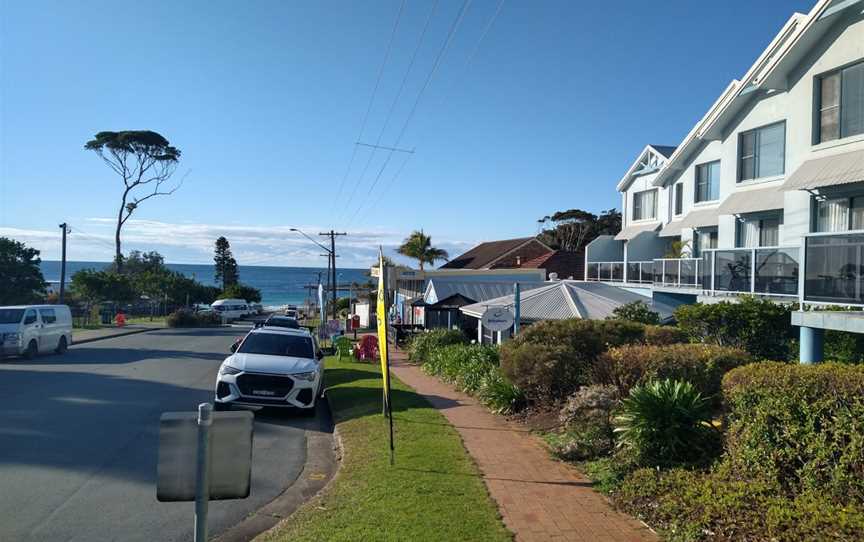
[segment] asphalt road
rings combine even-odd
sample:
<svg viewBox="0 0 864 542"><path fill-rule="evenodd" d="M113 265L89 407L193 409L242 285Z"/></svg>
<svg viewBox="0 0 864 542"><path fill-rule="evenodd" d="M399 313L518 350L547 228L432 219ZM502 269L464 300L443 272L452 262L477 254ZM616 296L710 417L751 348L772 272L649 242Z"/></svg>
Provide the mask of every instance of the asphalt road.
<svg viewBox="0 0 864 542"><path fill-rule="evenodd" d="M195 411L198 403L211 400L217 370L234 338L244 333L237 329L189 330L167 329L74 346L64 356L43 356L31 361L16 359L0 360L0 521L0 540L163 541L192 540L193 503L158 503L155 489L159 416L166 411ZM251 496L246 499L210 503L210 535L217 535L276 497L298 478L306 459L306 428L316 426L318 421L279 411L258 411L255 421Z"/></svg>

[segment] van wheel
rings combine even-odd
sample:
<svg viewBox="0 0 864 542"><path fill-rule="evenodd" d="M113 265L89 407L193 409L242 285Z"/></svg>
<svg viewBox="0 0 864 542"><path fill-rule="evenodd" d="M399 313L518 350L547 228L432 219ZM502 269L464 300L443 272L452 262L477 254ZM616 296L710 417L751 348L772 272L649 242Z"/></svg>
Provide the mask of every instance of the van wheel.
<svg viewBox="0 0 864 542"><path fill-rule="evenodd" d="M65 336L64 336L62 337L61 337L57 347L55 350L56 353L61 355L65 353L66 352L68 348L67 341Z"/></svg>
<svg viewBox="0 0 864 542"><path fill-rule="evenodd" d="M38 348L37 344L35 340L31 340L27 348L23 354L25 358L29 360L35 358L38 353Z"/></svg>

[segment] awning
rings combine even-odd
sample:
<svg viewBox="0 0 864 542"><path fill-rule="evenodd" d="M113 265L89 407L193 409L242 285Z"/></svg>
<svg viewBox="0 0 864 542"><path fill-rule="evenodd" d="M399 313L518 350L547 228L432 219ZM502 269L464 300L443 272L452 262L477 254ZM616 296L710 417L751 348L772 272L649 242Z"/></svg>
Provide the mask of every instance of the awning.
<svg viewBox="0 0 864 542"><path fill-rule="evenodd" d="M677 220L669 223L663 226L658 235L661 237L671 237L680 236L682 231L682 220Z"/></svg>
<svg viewBox="0 0 864 542"><path fill-rule="evenodd" d="M728 197L717 209L717 213L721 215L734 214L742 214L779 209L783 209L784 205L784 193L775 187L750 190L738 190Z"/></svg>
<svg viewBox="0 0 864 542"><path fill-rule="evenodd" d="M696 228L710 226L716 226L718 221L718 208L713 208L709 209L697 210L689 212L681 222L681 228Z"/></svg>
<svg viewBox="0 0 864 542"><path fill-rule="evenodd" d="M615 240L622 241L629 240L634 238L641 233L654 231L658 229L661 224L657 222L647 224L642 224L630 226L621 230L614 238Z"/></svg>
<svg viewBox="0 0 864 542"><path fill-rule="evenodd" d="M864 149L855 151L823 157L806 161L797 168L789 177L783 185L782 190L805 190L864 181Z"/></svg>

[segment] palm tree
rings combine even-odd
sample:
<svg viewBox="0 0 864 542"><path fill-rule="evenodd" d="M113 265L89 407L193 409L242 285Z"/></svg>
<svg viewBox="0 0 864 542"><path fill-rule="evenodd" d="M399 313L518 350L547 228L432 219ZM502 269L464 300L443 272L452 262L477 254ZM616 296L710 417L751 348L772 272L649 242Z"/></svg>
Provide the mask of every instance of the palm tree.
<svg viewBox="0 0 864 542"><path fill-rule="evenodd" d="M447 251L442 249L436 248L431 245L431 237L424 234L423 230L419 230L411 233L397 250L398 254L414 259L418 261L420 270L424 270L424 264L428 264L432 265L436 260L447 260L449 257Z"/></svg>

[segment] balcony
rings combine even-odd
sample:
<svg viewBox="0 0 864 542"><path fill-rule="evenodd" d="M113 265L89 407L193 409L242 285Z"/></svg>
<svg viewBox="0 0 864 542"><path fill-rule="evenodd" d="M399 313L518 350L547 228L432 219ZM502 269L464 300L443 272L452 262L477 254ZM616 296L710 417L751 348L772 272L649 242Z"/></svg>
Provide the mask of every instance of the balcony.
<svg viewBox="0 0 864 542"><path fill-rule="evenodd" d="M664 258L653 260L653 282L654 286L681 288L701 288L702 282L701 272L702 260L695 258Z"/></svg>
<svg viewBox="0 0 864 542"><path fill-rule="evenodd" d="M864 305L864 232L859 231L850 233L810 234L804 238L805 254L805 264L803 301L810 302L850 305Z"/></svg>
<svg viewBox="0 0 864 542"><path fill-rule="evenodd" d="M717 293L769 295L776 296L798 296L799 264L800 247L778 247L741 248L735 249L714 249L706 250L703 259L702 288Z"/></svg>
<svg viewBox="0 0 864 542"><path fill-rule="evenodd" d="M624 261L613 261L611 262L588 262L586 272L586 280L590 281L611 282L624 282Z"/></svg>

